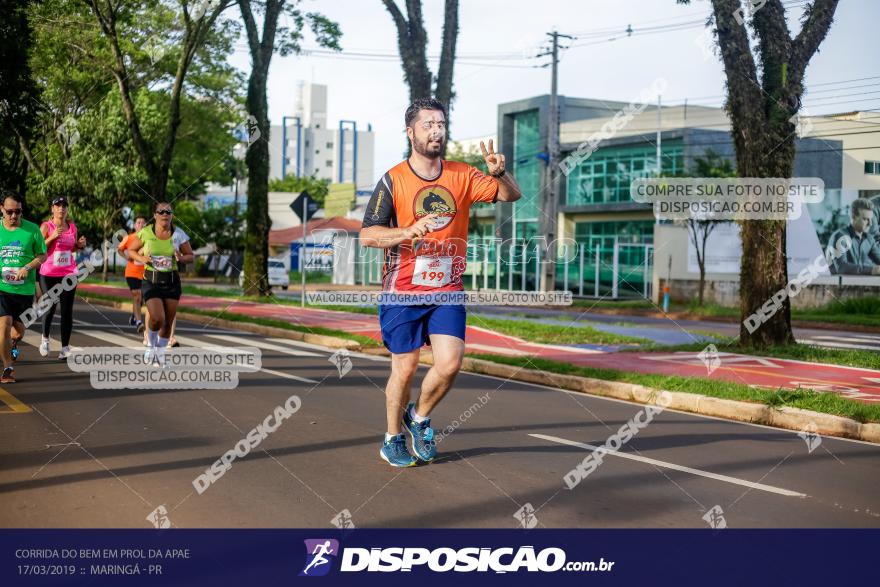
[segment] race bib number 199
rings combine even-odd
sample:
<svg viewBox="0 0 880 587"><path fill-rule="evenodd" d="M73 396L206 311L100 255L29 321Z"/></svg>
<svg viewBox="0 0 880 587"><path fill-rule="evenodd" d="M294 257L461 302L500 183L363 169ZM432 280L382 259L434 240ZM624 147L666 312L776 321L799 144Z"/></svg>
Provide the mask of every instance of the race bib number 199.
<svg viewBox="0 0 880 587"><path fill-rule="evenodd" d="M428 287L441 287L451 282L452 261L452 257L425 256L416 256L412 284Z"/></svg>

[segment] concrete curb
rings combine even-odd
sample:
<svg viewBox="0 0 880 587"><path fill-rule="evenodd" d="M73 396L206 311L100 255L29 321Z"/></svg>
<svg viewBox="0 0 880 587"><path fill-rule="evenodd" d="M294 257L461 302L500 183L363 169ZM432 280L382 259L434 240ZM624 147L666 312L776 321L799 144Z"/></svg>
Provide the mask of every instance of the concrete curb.
<svg viewBox="0 0 880 587"><path fill-rule="evenodd" d="M823 435L856 439L880 444L880 423L861 423L845 417L789 407L777 408L763 404L718 398L683 392L667 391L669 403L664 407L698 414L798 431L814 432ZM657 396L664 391L633 384L595 379L573 375L564 375L465 357L461 368L466 371L572 390L593 395L641 403L656 403ZM422 353L422 362L430 364L429 354Z"/></svg>
<svg viewBox="0 0 880 587"><path fill-rule="evenodd" d="M256 334L305 342L332 348L344 348L351 351L363 351L361 344L352 340L326 335L306 333L275 327L215 318L199 314L190 313L185 311L178 311L178 315L181 319L202 324L212 324L222 328L237 329ZM133 305L129 302L120 302L94 298L80 294L84 298L88 299L89 303L131 312Z"/></svg>

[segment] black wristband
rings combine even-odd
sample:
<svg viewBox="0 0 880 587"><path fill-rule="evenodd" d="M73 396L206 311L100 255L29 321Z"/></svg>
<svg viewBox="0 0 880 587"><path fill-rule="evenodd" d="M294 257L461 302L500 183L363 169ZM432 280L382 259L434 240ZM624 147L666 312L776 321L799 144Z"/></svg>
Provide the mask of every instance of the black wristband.
<svg viewBox="0 0 880 587"><path fill-rule="evenodd" d="M499 173L495 174L491 174L494 178L498 179L504 176L506 172L506 170L503 170Z"/></svg>

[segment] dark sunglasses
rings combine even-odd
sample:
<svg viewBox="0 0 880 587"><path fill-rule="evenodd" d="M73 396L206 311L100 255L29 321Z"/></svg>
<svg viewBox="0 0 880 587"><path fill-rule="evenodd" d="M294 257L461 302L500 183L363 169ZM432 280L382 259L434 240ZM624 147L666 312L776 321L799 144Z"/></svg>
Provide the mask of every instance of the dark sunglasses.
<svg viewBox="0 0 880 587"><path fill-rule="evenodd" d="M20 208L16 209L11 209L13 210L8 209L4 209L4 212L8 215L20 215L22 214L22 210L23 209Z"/></svg>
<svg viewBox="0 0 880 587"><path fill-rule="evenodd" d="M173 214L172 210L168 209L166 209L156 210L156 214L162 215L164 216L171 215Z"/></svg>

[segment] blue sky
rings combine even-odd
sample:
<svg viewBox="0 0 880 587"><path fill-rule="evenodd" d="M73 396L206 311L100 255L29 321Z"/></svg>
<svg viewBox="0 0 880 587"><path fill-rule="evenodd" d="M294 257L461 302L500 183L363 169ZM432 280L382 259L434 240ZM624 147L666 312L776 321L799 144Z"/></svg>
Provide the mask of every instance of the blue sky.
<svg viewBox="0 0 880 587"><path fill-rule="evenodd" d="M660 76L669 83L663 105L681 103L687 97L690 104L721 105L725 79L719 59L705 54L697 40L710 7L708 0L698 0L685 7L672 0L543 0L539 3L522 0L461 0L458 52L462 59L455 65L456 98L451 117L453 138L466 138L495 133L497 104L550 92L550 69L531 67L547 61L530 58L549 30L579 36L561 58L559 88L563 95L630 101ZM376 136L376 174L398 163L402 154L403 119L408 93L397 57L397 30L380 0L304 0L304 9L319 11L338 22L343 32L342 46L347 55L330 57L316 54L273 58L269 82L270 117L275 124L292 111L297 79L329 85L328 121L331 125L342 118L372 123ZM880 20L880 3L876 0L841 0L833 28L807 70L808 92L805 103L811 114L879 108L880 94L880 79L845 82L880 75L877 45L877 24ZM443 0L423 0L430 55L439 55ZM231 62L246 72L249 68L249 55L242 39ZM797 31L804 0L784 0L790 7L791 29ZM651 32L650 27L660 27L679 24L678 30ZM632 37L624 32L629 24L634 28ZM309 38L305 46L315 48L315 43ZM371 54L366 57L349 53Z"/></svg>

